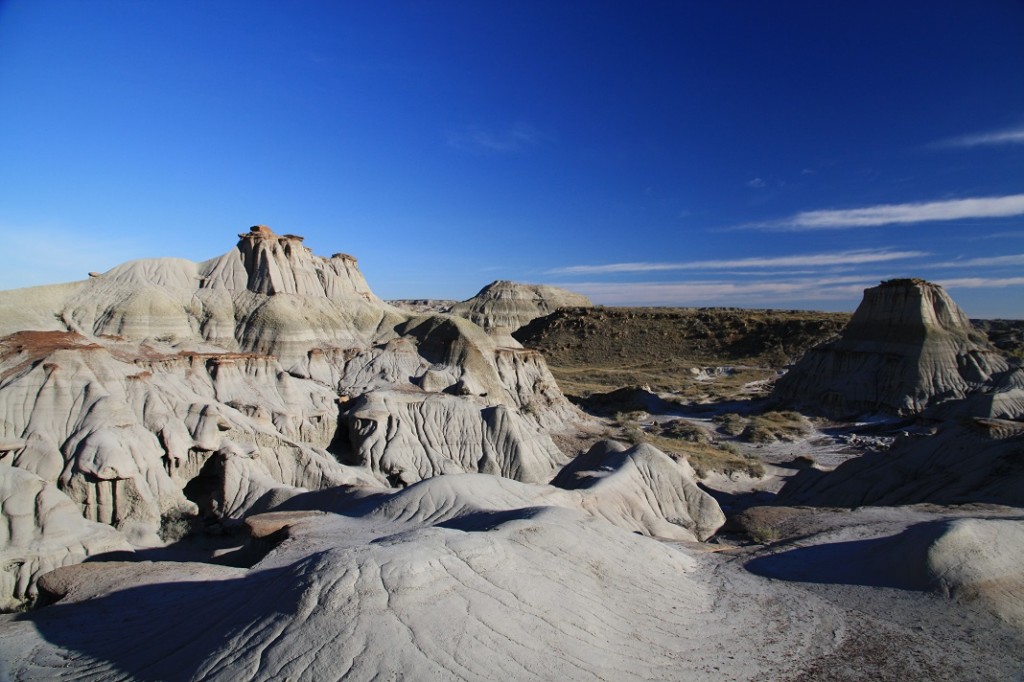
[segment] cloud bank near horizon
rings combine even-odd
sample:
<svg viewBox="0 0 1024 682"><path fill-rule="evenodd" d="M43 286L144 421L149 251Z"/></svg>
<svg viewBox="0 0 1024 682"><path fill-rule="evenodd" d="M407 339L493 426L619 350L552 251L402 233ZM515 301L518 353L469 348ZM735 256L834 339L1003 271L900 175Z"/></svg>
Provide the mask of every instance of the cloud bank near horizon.
<svg viewBox="0 0 1024 682"><path fill-rule="evenodd" d="M839 301L859 297L864 289L879 283L874 277L839 277L787 280L764 280L742 283L717 281L607 283L603 282L561 283L554 284L586 295L599 304L612 305L746 305L759 302L769 304L781 296L793 301Z"/></svg>
<svg viewBox="0 0 1024 682"><path fill-rule="evenodd" d="M551 283L589 297L596 303L604 305L640 305L691 306L720 305L747 307L760 305L777 308L780 297L796 303L809 302L848 302L854 307L865 290L893 277L889 275L868 275L864 276L809 278L778 280L762 280L747 282L701 281L649 282L614 283L605 282ZM988 278L982 276L932 280L947 289L979 289L1024 286L1024 277Z"/></svg>

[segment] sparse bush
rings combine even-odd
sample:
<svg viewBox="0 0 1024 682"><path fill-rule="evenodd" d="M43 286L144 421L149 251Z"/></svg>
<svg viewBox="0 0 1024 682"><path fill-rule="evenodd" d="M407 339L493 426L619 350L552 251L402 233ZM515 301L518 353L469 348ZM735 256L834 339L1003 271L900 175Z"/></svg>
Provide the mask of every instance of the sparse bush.
<svg viewBox="0 0 1024 682"><path fill-rule="evenodd" d="M798 508L791 507L759 506L749 508L732 518L731 522L754 542L760 544L769 544L788 537L792 537L795 532L799 533L799 525L794 523L806 512Z"/></svg>
<svg viewBox="0 0 1024 682"><path fill-rule="evenodd" d="M680 419L667 422L660 426L660 435L668 438L672 438L695 443L708 443L710 439L705 430L685 420Z"/></svg>
<svg viewBox="0 0 1024 682"><path fill-rule="evenodd" d="M794 441L804 437L811 433L812 427L810 421L798 412L786 411L784 412L769 412L751 417L748 423L741 432L740 437L748 442L759 443L767 443L779 441Z"/></svg>
<svg viewBox="0 0 1024 682"><path fill-rule="evenodd" d="M620 428L623 439L632 444L638 444L647 441L647 435L638 422L638 418L641 412L618 412L615 416L614 422Z"/></svg>
<svg viewBox="0 0 1024 682"><path fill-rule="evenodd" d="M719 449L736 456L745 456L739 448L738 446L731 442L723 442L718 445Z"/></svg>
<svg viewBox="0 0 1024 682"><path fill-rule="evenodd" d="M748 535L756 544L769 544L778 540L781 535L778 529L770 526L765 526L757 525L746 529Z"/></svg>
<svg viewBox="0 0 1024 682"><path fill-rule="evenodd" d="M159 533L160 539L169 544L176 542L196 533L200 528L200 520L198 516L175 509L162 515Z"/></svg>
<svg viewBox="0 0 1024 682"><path fill-rule="evenodd" d="M731 436L737 436L741 434L748 423L747 419L735 413L725 413L727 414L718 415L713 418L714 423L719 424L718 429L721 433Z"/></svg>

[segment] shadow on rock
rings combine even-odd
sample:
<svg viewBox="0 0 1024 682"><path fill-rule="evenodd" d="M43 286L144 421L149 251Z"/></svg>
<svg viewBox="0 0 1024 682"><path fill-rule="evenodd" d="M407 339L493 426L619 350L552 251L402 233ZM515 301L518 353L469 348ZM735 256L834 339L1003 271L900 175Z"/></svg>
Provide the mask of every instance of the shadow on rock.
<svg viewBox="0 0 1024 682"><path fill-rule="evenodd" d="M29 621L48 642L93 661L89 666L105 670L105 674L120 673L137 680L195 679L201 677L227 639L258 619L259 613L272 606L253 601L253 594L274 594L267 587L280 572L273 572L236 579L182 582L164 582L117 590L79 603L57 603L19 617L21 621Z"/></svg>
<svg viewBox="0 0 1024 682"><path fill-rule="evenodd" d="M934 578L929 571L926 560L928 549L948 528L948 522L939 521L920 524L894 536L844 541L802 547L753 559L744 566L755 575L782 580L822 584L839 584L927 591L934 588Z"/></svg>

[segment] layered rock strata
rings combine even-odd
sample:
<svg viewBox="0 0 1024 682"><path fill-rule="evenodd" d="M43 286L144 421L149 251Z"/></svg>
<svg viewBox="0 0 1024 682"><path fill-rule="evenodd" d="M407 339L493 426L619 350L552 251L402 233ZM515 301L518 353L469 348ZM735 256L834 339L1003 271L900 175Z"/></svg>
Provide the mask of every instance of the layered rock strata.
<svg viewBox="0 0 1024 682"><path fill-rule="evenodd" d="M902 415L916 414L935 404L961 399L990 385L1009 369L1007 361L971 324L965 315L940 286L916 279L890 280L865 291L863 300L839 339L813 348L785 375L776 384L772 397L779 402L838 417L878 412Z"/></svg>
<svg viewBox="0 0 1024 682"><path fill-rule="evenodd" d="M466 318L488 330L499 329L515 330L538 318L542 317L564 307L591 307L592 303L586 296L553 286L526 284L503 280L498 280L487 285L474 297L452 306L449 312Z"/></svg>
<svg viewBox="0 0 1024 682"><path fill-rule="evenodd" d="M201 264L174 258L133 261L75 283L0 292L0 404L0 471L6 480L27 471L76 504L82 520L116 527L120 537L142 545L160 543L160 521L169 515L198 513L233 521L304 492L339 485L405 485L437 474L485 471L538 483L548 481L566 460L548 435L584 418L563 398L540 355L507 338L500 343L466 320L443 315L416 315L387 306L372 293L351 256L316 257L298 238L258 226L241 235L235 250ZM17 571L4 585L24 582Z"/></svg>

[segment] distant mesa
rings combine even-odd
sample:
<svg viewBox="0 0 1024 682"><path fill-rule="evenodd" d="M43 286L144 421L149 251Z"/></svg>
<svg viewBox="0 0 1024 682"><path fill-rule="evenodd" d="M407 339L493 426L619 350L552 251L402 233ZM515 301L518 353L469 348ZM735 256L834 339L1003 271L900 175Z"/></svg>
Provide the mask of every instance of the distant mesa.
<svg viewBox="0 0 1024 682"><path fill-rule="evenodd" d="M970 322L964 313L940 286L920 279L894 279L865 290L863 300L839 338L811 349L775 386L773 398L779 402L830 416L841 417L869 413L884 413L904 416L917 414L934 405L956 400L987 389L1009 369L1008 361Z"/></svg>
<svg viewBox="0 0 1024 682"><path fill-rule="evenodd" d="M451 309L459 301L447 299L393 299L386 302L394 306L411 312L422 313L434 312L435 313L449 313Z"/></svg>
<svg viewBox="0 0 1024 682"><path fill-rule="evenodd" d="M571 307L592 307L592 302L585 296L555 286L518 283L499 279L487 285L474 297L452 306L451 314L462 316L488 330L501 329L515 330L538 318L545 316L560 308Z"/></svg>

